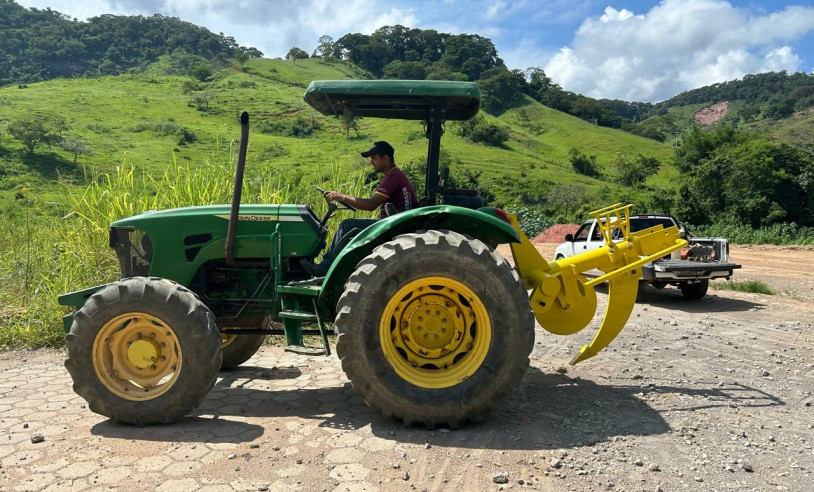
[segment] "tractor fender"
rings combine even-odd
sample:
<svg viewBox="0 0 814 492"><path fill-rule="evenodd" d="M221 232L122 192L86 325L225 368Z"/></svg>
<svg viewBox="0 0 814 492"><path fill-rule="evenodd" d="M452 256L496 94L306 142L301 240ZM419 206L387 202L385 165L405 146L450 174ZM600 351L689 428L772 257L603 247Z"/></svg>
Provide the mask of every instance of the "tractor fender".
<svg viewBox="0 0 814 492"><path fill-rule="evenodd" d="M103 284L84 289L63 294L58 297L58 303L63 306L67 306L73 309L69 314L63 316L63 327L66 334L70 332L71 325L73 321L74 313L82 307L90 296L110 284Z"/></svg>
<svg viewBox="0 0 814 492"><path fill-rule="evenodd" d="M474 237L495 248L499 244L519 242L520 238L518 232L498 215L493 207L484 207L478 210L448 205L437 205L410 210L379 220L361 232L346 246L333 263L323 282L319 302L321 310L332 318L335 313L335 306L344 289L344 284L356 268L357 264L377 247L391 240L397 236L422 230L449 230Z"/></svg>

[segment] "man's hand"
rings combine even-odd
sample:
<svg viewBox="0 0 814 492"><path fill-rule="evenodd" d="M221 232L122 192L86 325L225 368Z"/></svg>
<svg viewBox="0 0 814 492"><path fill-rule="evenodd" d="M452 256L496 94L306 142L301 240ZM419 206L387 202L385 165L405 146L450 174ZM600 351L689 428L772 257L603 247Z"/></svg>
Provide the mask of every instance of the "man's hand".
<svg viewBox="0 0 814 492"><path fill-rule="evenodd" d="M343 202L347 199L346 195L336 191L326 191L324 195L326 199L330 201Z"/></svg>

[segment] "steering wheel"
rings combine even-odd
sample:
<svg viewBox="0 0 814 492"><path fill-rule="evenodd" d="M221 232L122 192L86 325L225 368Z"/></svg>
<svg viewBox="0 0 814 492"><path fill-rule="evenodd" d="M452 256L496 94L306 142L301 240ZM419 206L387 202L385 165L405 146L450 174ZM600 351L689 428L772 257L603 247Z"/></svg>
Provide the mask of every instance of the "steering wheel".
<svg viewBox="0 0 814 492"><path fill-rule="evenodd" d="M334 210L338 208L352 211L356 211L357 209L345 203L341 202L336 202L328 200L325 195L328 191L319 187L315 187L323 196L327 203L330 210Z"/></svg>

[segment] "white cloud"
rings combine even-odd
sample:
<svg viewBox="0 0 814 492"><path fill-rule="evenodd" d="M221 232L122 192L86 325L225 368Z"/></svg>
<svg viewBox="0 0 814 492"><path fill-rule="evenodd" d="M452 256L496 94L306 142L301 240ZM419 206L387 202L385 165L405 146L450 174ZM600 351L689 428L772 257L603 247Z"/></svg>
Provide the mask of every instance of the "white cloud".
<svg viewBox="0 0 814 492"><path fill-rule="evenodd" d="M572 46L563 48L553 56L545 67L545 72L565 89L597 98L614 98L632 101L659 101L686 90L718 82L739 78L746 74L780 70L795 71L800 69L801 59L786 42L793 41L814 30L814 8L794 6L764 16L755 16L719 0L664 0L644 15L608 6L602 16L586 19L577 31Z"/></svg>

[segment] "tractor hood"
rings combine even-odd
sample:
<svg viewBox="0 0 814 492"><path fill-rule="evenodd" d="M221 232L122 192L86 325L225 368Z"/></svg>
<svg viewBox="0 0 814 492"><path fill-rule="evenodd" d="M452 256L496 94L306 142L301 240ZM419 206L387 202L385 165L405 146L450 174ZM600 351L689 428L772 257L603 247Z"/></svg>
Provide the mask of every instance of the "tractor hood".
<svg viewBox="0 0 814 492"><path fill-rule="evenodd" d="M188 207L156 211L148 211L141 214L116 221L111 223L111 227L124 227L131 226L141 229L149 229L167 224L174 224L180 221L212 221L219 222L223 220L228 221L230 213L230 208L229 204L219 205ZM240 206L239 222L302 221L304 206L292 205L256 205L249 204Z"/></svg>
<svg viewBox="0 0 814 492"><path fill-rule="evenodd" d="M113 222L110 226L110 246L114 248L133 243L140 243L149 258L149 274L171 279L186 285L202 263L209 261L221 261L225 256L225 246L230 214L230 206L224 204L173 209L145 213ZM235 257L246 259L269 258L273 247L279 247L282 257L309 257L316 253L324 233L318 219L309 208L303 205L248 205L240 205L235 238ZM140 230L148 239L138 238L125 239L126 235ZM281 230L279 243L273 243L272 236Z"/></svg>

